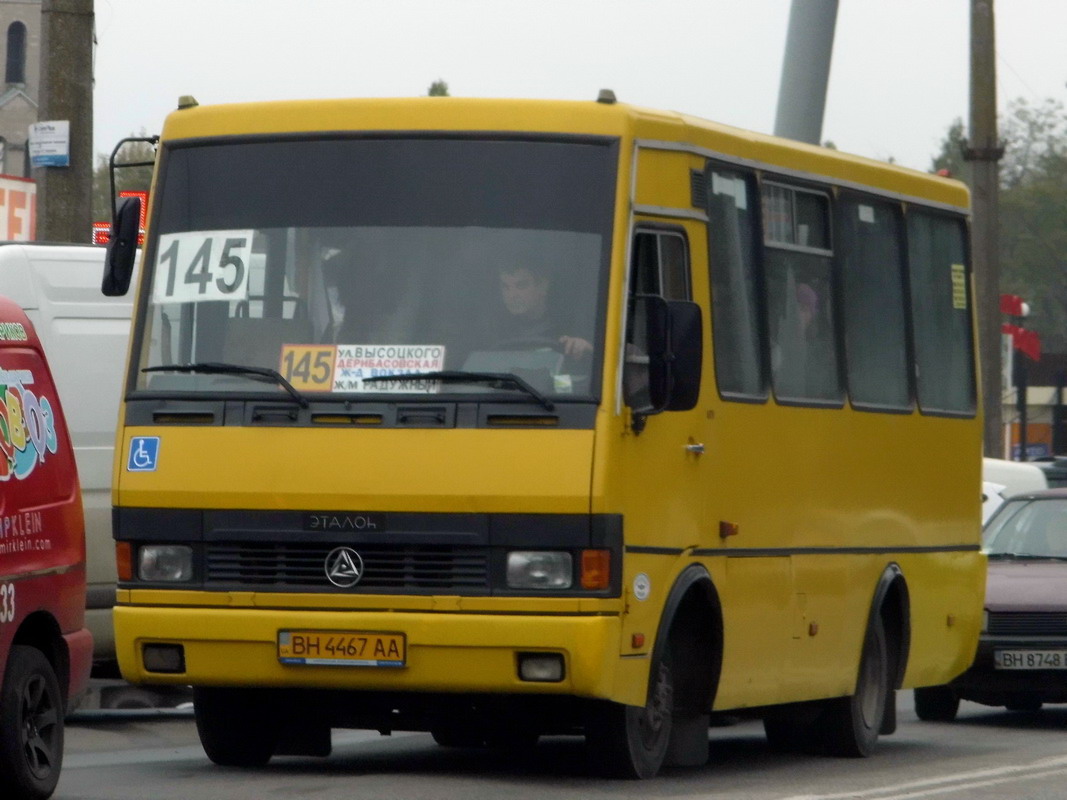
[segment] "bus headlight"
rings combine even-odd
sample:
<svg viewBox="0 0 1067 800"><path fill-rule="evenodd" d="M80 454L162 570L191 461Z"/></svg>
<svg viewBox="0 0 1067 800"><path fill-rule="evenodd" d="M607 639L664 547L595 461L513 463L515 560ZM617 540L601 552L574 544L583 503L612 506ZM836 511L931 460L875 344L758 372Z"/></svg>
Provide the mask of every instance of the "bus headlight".
<svg viewBox="0 0 1067 800"><path fill-rule="evenodd" d="M572 587L573 577L572 555L568 552L554 551L513 551L508 554L507 567L507 584L509 588L534 589L566 589Z"/></svg>
<svg viewBox="0 0 1067 800"><path fill-rule="evenodd" d="M180 545L143 545L139 550L138 571L139 579L146 582L180 582L192 580L193 568L192 547Z"/></svg>

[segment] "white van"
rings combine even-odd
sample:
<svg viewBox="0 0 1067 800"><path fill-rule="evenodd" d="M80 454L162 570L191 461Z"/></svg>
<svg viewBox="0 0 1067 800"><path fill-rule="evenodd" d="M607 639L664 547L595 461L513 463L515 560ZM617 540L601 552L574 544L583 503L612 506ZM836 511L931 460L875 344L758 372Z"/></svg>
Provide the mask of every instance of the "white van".
<svg viewBox="0 0 1067 800"><path fill-rule="evenodd" d="M86 623L94 639L93 661L100 666L114 661L114 636L111 616L115 598L116 572L111 520L111 485L114 440L129 338L132 297L105 297L101 291L105 248L92 245L59 245L24 242L0 242L0 292L21 306L36 329L51 367L73 443L85 514L87 566Z"/></svg>
<svg viewBox="0 0 1067 800"><path fill-rule="evenodd" d="M1006 498L1019 494L1046 489L1048 485L1045 472L1034 464L990 458L983 458L983 524Z"/></svg>

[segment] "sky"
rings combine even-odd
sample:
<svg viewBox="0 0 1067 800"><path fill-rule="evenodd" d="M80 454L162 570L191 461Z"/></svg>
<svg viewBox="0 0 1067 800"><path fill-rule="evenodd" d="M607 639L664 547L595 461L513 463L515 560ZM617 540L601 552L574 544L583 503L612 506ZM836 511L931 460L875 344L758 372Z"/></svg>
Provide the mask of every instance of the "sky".
<svg viewBox="0 0 1067 800"><path fill-rule="evenodd" d="M123 136L158 133L180 95L192 94L202 105L260 100L349 97L397 97L425 95L432 81L445 80L453 96L594 100L601 88L612 88L620 102L677 111L760 132L772 133L791 0L268 0L96 0L94 150L107 154ZM927 171L952 120L968 118L970 0L840 0L822 136L843 150ZM1018 98L1037 104L1048 98L1067 103L1067 0L996 0L998 107Z"/></svg>

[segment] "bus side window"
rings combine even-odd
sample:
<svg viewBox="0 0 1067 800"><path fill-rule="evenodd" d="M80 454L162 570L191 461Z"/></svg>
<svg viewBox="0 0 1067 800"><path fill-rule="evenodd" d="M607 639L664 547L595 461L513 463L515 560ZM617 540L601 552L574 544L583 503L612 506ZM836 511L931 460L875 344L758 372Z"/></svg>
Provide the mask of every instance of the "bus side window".
<svg viewBox="0 0 1067 800"><path fill-rule="evenodd" d="M908 410L911 406L911 390L909 382L909 358L904 290L904 238L900 204L849 192L841 192L835 207L835 249L842 289L842 317L846 362L846 380L851 400L855 407L871 410Z"/></svg>
<svg viewBox="0 0 1067 800"><path fill-rule="evenodd" d="M717 385L723 397L766 398L766 378L763 357L763 332L761 323L758 218L752 174L714 166L707 173L707 200L709 265L712 294L712 331Z"/></svg>
<svg viewBox="0 0 1067 800"><path fill-rule="evenodd" d="M668 300L690 300L691 296L687 239L681 231L664 231L638 230L635 234L631 254L630 297L637 295L656 295ZM649 380L645 320L638 319L639 307L631 303L627 319L627 329L623 378L625 403L635 409L649 408L648 384Z"/></svg>
<svg viewBox="0 0 1067 800"><path fill-rule="evenodd" d="M966 258L966 233L960 219L911 208L907 214L908 263L915 363L919 406L924 413L975 414L976 397L972 334L970 322L969 269Z"/></svg>
<svg viewBox="0 0 1067 800"><path fill-rule="evenodd" d="M772 382L776 398L792 402L841 403L842 391L837 359L829 204L827 194L766 182L763 186L765 269Z"/></svg>

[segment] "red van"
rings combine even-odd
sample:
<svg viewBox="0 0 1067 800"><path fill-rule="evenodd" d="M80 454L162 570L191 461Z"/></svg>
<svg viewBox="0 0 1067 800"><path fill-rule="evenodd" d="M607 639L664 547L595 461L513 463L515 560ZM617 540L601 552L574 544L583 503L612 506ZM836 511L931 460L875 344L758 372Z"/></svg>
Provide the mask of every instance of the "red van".
<svg viewBox="0 0 1067 800"><path fill-rule="evenodd" d="M83 512L72 446L51 374L38 336L19 306L0 297L0 788L4 800L49 798L59 778L63 747L63 720L68 708L87 688L92 656L92 639L84 623L86 579Z"/></svg>

